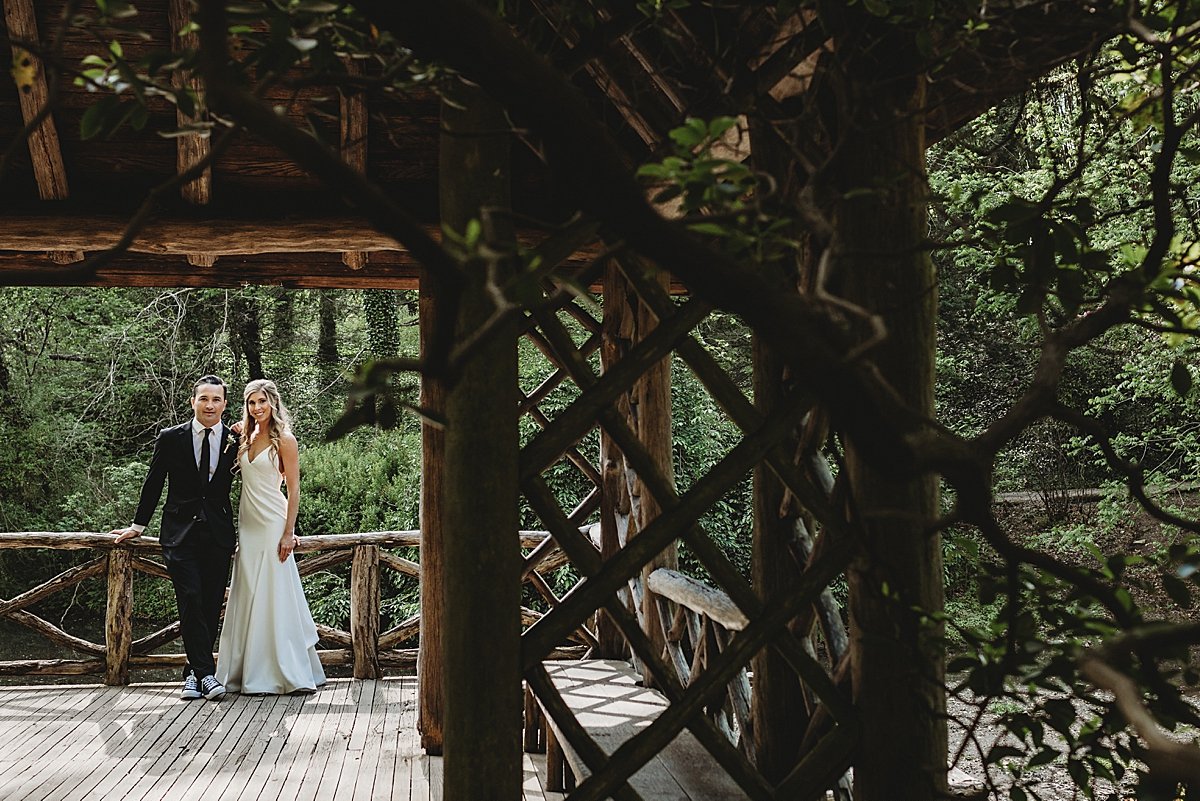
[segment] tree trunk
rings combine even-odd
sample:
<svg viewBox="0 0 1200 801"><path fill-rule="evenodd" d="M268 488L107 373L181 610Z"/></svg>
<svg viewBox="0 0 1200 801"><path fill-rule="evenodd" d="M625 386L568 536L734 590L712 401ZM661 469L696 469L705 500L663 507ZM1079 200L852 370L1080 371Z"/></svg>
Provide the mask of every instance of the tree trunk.
<svg viewBox="0 0 1200 801"><path fill-rule="evenodd" d="M316 357L319 370L320 391L337 380L340 357L337 340L337 303L333 292L326 290L317 290L319 328Z"/></svg>
<svg viewBox="0 0 1200 801"><path fill-rule="evenodd" d="M368 329L368 349L373 357L390 357L395 355L399 349L398 303L396 293L391 290L363 290L363 307Z"/></svg>
<svg viewBox="0 0 1200 801"><path fill-rule="evenodd" d="M442 514L444 527L444 623L441 632L445 663L445 779L444 798L448 801L518 800L521 796L520 568L522 564L518 534L517 322L515 318L497 328L455 379L446 397L445 467ZM452 102L443 103L440 160L442 224L463 232L469 219L483 217L485 242L501 254L514 247L510 218L501 214L488 219L481 208L510 208L508 123L503 111L472 85L459 84ZM457 329L460 338L476 331L496 310L485 281L493 277L502 283L512 272L512 263L502 255L490 265L477 258L466 263L471 274L460 300ZM481 643L486 651L486 664L480 663Z"/></svg>
<svg viewBox="0 0 1200 801"><path fill-rule="evenodd" d="M846 471L858 521L866 533L863 553L848 575L854 698L861 720L863 737L855 764L855 801L893 801L897 788L904 788L906 801L931 801L945 793L947 744L940 631L924 624L914 608L936 612L943 608L941 541L924 530L938 512L937 480L893 465L867 464L853 443L848 443ZM865 355L917 414L933 418L936 299L936 276L923 244L926 227L923 100L926 82L906 65L915 63L902 33L871 31L867 24L859 46L838 47L839 67L849 80L848 96L854 99L835 165L833 289L883 320L887 335Z"/></svg>
<svg viewBox="0 0 1200 801"><path fill-rule="evenodd" d="M236 349L241 352L246 362L247 380L256 380L266 377L263 370L260 313L257 299L244 291L233 295L232 304L234 310L233 331L233 338Z"/></svg>

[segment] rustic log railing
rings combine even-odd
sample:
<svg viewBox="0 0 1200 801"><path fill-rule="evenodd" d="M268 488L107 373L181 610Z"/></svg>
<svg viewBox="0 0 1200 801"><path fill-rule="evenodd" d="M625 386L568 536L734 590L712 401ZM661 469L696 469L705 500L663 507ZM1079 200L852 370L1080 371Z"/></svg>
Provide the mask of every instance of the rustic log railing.
<svg viewBox="0 0 1200 801"><path fill-rule="evenodd" d="M54 643L80 653L83 659L33 659L0 661L0 675L68 675L103 674L106 685L128 685L131 669L179 668L186 663L186 655L150 653L180 636L178 621L140 638L133 637L133 577L136 572L169 581L165 566L149 556L161 553L157 538L143 537L117 545L112 534L87 532L0 532L0 549L95 550L102 555L69 569L10 599L0 599L0 617L21 624ZM413 530L302 536L297 552L311 555L298 559L299 574L305 576L350 562L350 631L317 625L322 646L317 652L324 666L352 666L355 678L378 678L384 669L411 669L416 665L417 650L398 647L421 631L419 613L384 631L380 631L380 575L383 568L420 579L420 564L385 549L420 548L420 532ZM106 583L106 608L103 645L78 637L27 610L33 605L90 578L104 576ZM526 559L525 578L541 593L547 585L542 574L561 567L567 560L544 531L521 531L521 548L531 550ZM570 639L580 644L563 649L562 656L583 657L596 638L583 626ZM541 612L522 608L522 621L527 626L541 617Z"/></svg>
<svg viewBox="0 0 1200 801"><path fill-rule="evenodd" d="M659 568L650 574L647 585L653 594L662 629L666 634L664 661L674 668L680 684L687 688L693 676L698 676L727 646L731 633L744 630L749 623L748 619L727 594L674 570ZM751 730L751 687L746 668L736 672L727 684L723 702L708 709L708 715L718 729L753 762L755 758Z"/></svg>

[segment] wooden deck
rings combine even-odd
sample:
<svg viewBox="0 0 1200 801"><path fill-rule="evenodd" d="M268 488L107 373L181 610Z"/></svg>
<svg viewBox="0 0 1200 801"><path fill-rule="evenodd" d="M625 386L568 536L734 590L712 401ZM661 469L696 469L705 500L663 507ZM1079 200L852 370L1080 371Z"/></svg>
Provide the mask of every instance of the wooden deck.
<svg viewBox="0 0 1200 801"><path fill-rule="evenodd" d="M96 685L0 687L0 798L4 801L109 801L274 800L317 801L325 799L441 801L442 759L423 754L416 729L416 681L411 677L376 680L335 679L315 694L291 696L228 696L220 702L178 701L179 684L143 684L120 688ZM545 792L545 756L524 754L524 798L528 801L560 801L562 794Z"/></svg>

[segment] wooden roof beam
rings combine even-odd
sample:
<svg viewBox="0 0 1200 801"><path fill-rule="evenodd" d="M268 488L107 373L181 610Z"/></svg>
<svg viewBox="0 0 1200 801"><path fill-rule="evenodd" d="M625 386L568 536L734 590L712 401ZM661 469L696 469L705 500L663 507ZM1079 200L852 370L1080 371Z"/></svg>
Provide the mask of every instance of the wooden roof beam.
<svg viewBox="0 0 1200 801"><path fill-rule="evenodd" d="M404 247L391 237L380 233L362 219L329 217L316 219L274 219L268 220L161 218L148 222L136 235L127 252L180 255L197 254L212 256L276 253L367 251L383 250L404 251ZM0 216L0 251L40 251L53 247L95 251L117 247L124 233L128 220L118 217L94 215L66 216ZM438 226L430 224L424 227L431 236L438 237Z"/></svg>
<svg viewBox="0 0 1200 801"><path fill-rule="evenodd" d="M48 111L51 101L49 85L40 59L31 52L14 43L19 42L39 42L39 38L32 0L4 0L5 19L10 40L14 42L13 53L14 72L19 76L17 81L20 106L25 126L31 126L41 114L42 120L28 133L28 144L32 166L40 197L44 200L61 200L69 197L68 182L56 128L52 116ZM67 264L83 261L84 253L80 250L67 250L58 245L45 248L49 257L54 263Z"/></svg>
<svg viewBox="0 0 1200 801"><path fill-rule="evenodd" d="M0 216L0 285L165 286L204 286L231 287L249 284L279 285L297 288L372 288L415 289L418 285L421 266L404 245L372 228L366 221L348 217L255 220L225 219L158 218L142 227L124 253L90 273L46 267L40 253L53 246L95 251L114 248L121 240L128 221L120 217L81 214L68 216ZM585 268L601 253L599 243L591 243L579 248L561 263L568 270ZM368 268L348 271L337 255L349 252L374 253ZM220 265L197 269L185 259L197 255L223 259ZM529 247L544 238L544 232L519 231L517 240ZM440 238L439 225L426 224L426 232L434 239Z"/></svg>

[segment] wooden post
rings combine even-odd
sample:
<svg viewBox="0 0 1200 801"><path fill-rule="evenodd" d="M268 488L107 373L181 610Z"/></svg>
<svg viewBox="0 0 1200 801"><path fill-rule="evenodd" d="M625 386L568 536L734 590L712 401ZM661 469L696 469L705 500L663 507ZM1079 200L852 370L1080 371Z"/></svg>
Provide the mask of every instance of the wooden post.
<svg viewBox="0 0 1200 801"><path fill-rule="evenodd" d="M127 685L129 681L129 657L133 640L132 629L133 570L131 549L118 547L111 550L108 557L107 580L107 595L105 629L106 650L105 655L105 685Z"/></svg>
<svg viewBox="0 0 1200 801"><path fill-rule="evenodd" d="M667 480L674 484L672 431L671 378L671 356L667 356L644 373L634 387L636 430L639 437ZM676 569L678 565L678 545L674 542L642 568L643 593L642 606L646 632L655 653L667 652L666 634L656 613L654 595L646 585L650 573L661 567ZM641 531L661 513L661 507L639 479L636 492L640 499L636 531ZM640 301L635 301L637 340L647 336L657 324L648 306ZM669 275L661 270L654 277L664 289L669 289ZM643 679L649 687L653 685L653 676L644 671ZM631 526L630 537L635 533Z"/></svg>
<svg viewBox="0 0 1200 801"><path fill-rule="evenodd" d="M361 90L347 86L340 94L339 135L341 156L346 163L360 173L365 173L367 166L367 135L368 119L365 95ZM368 263L369 253L365 251L347 251L342 253L341 259L346 266L355 270L361 269ZM342 60L349 76L361 76L366 72L361 61L347 57Z"/></svg>
<svg viewBox="0 0 1200 801"><path fill-rule="evenodd" d="M541 753L545 751L544 729L545 723L535 696L531 688L526 684L524 691L524 751L528 753Z"/></svg>
<svg viewBox="0 0 1200 801"><path fill-rule="evenodd" d="M168 19L170 40L173 51L196 50L199 45L198 35L191 28L191 15L190 0L170 0L168 7ZM177 174L182 174L208 157L211 149L210 137L205 133L196 132L176 137L177 161ZM177 124L181 127L205 118L203 85L197 76L176 69L172 74L172 83L177 88L191 90L196 96L197 107L195 116L186 115L182 110L177 108ZM200 176L182 185L180 189L181 197L190 204L202 207L210 202L212 190L212 170L210 166L205 168ZM216 264L216 256L205 253L187 253L185 259L190 266L211 267Z"/></svg>
<svg viewBox="0 0 1200 801"><path fill-rule="evenodd" d="M941 627L925 618L943 611L942 541L927 525L939 517L938 478L930 472L898 469L865 457L858 442L848 439L844 473L863 530L859 554L847 574L853 697L862 732L854 763L854 797L859 801L892 800L901 786L908 801L926 801L947 796L946 764L947 732ZM925 169L926 74L909 38L886 26L876 27L864 13L863 41L872 41L871 53L836 51L840 63L830 69L853 83L842 96L856 98L851 117L830 165L837 266L843 297L880 318L888 336L865 356L914 416L933 419L938 277L926 248L928 185ZM883 74L912 76L906 80L878 81ZM880 176L896 176L881 186Z"/></svg>
<svg viewBox="0 0 1200 801"><path fill-rule="evenodd" d="M360 679L377 679L382 675L379 664L378 645L380 610L379 565L379 547L374 545L361 545L354 548L351 569L351 604L350 625L354 664L353 676Z"/></svg>
<svg viewBox="0 0 1200 801"><path fill-rule="evenodd" d="M422 422L422 457L420 495L421 562L420 591L421 636L418 657L418 730L421 735L421 746L428 755L441 755L443 746L444 683L441 633L444 615L443 588L445 582L442 507L442 487L444 482L445 432L439 427ZM426 274L420 284L419 315L422 358L428 358L433 334L438 329L441 306L433 281ZM421 376L421 406L435 412L444 412L446 391L443 379L426 374Z"/></svg>
<svg viewBox="0 0 1200 801"><path fill-rule="evenodd" d="M517 318L499 324L458 373L446 396L445 467L442 502L445 612L441 635L444 652L444 798L448 801L516 801L522 796L520 632L521 556L518 532L518 429ZM459 296L456 330L460 339L478 330L497 311L489 283L503 285L514 273L513 261L501 255L515 248L510 215L484 215L484 208L511 208L509 122L502 109L475 86L462 82L452 87L453 97L442 103L442 134L440 142L440 199L443 224L461 233L471 219L482 219L483 241L494 256L483 255L466 263L469 274ZM480 642L487 642L486 663L480 663Z"/></svg>
<svg viewBox="0 0 1200 801"><path fill-rule="evenodd" d="M620 549L619 532L622 527L628 528L631 511L629 494L622 454L603 427L600 433L599 470L601 474L600 550L602 559L610 558ZM615 262L611 259L606 267L603 282L603 319L601 353L602 371L606 371L619 361L625 350L630 322L630 313L626 298L626 282ZM604 610L599 610L596 616L597 658L625 658L629 649L617 625ZM628 416L628 402L622 397L621 409Z"/></svg>

